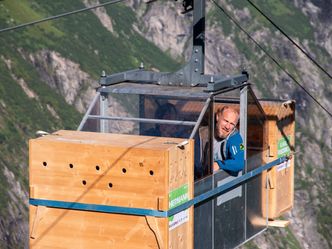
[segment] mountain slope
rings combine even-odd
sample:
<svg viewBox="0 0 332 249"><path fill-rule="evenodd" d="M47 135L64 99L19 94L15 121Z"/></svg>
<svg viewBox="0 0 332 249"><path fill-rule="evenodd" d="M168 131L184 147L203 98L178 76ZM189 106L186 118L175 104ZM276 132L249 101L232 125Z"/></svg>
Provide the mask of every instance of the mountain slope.
<svg viewBox="0 0 332 249"><path fill-rule="evenodd" d="M115 33L111 33L101 24L96 16L90 12L31 27L17 31L0 34L0 133L0 248L28 248L28 139L34 137L37 130L54 131L60 129L76 129L82 116L74 107L75 106L82 112L91 99L99 75L103 69L109 73L137 68L142 60L148 66L153 66L162 70L173 70L177 64L168 56L163 53L154 45L146 40L139 34L130 28L136 18L133 11L128 7L121 5L112 7L111 12ZM45 17L64 11L86 7L81 1L66 1L62 3L51 1L0 1L0 28Z"/></svg>
<svg viewBox="0 0 332 249"><path fill-rule="evenodd" d="M111 73L137 68L142 61L147 68L156 68L162 71L173 71L190 56L191 43L190 14L180 15L181 3L167 2L156 2L149 4L136 0L128 3L112 5L98 11L81 13L12 32L0 33L0 233L0 248L27 248L27 199L28 195L27 140L33 137L36 130L75 129L94 92L94 87L99 86L96 82L102 70ZM270 229L244 247L251 248L332 248L332 222L331 218L332 208L332 152L332 119L324 112L298 87L215 6L209 2L207 10L206 55L206 73L238 74L244 67L248 70L256 91L261 97L293 98L297 101L296 153L295 208L287 217L292 221L288 229ZM270 53L300 82L318 98L321 103L328 107L332 96L332 82L297 50L254 9L244 0L224 0L219 3ZM294 39L302 44L329 71L332 60L332 19L329 15L332 5L326 1L301 1L254 1ZM42 0L2 0L0 4L0 29L9 26L92 5L100 2L89 0L58 1Z"/></svg>

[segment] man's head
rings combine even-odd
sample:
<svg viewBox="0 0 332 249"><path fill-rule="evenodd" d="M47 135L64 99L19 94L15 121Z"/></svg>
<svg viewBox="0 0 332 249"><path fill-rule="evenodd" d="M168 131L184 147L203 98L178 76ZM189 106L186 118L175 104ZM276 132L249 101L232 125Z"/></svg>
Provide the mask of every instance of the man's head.
<svg viewBox="0 0 332 249"><path fill-rule="evenodd" d="M215 133L217 138L221 138L223 139L227 137L235 128L238 122L239 118L239 114L236 110L231 107L227 106L225 106L217 110L216 117L216 122Z"/></svg>

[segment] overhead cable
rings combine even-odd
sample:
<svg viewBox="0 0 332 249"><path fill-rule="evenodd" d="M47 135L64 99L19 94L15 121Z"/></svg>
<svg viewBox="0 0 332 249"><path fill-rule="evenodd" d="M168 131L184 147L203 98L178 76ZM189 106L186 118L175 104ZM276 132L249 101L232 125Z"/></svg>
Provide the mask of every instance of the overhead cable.
<svg viewBox="0 0 332 249"><path fill-rule="evenodd" d="M211 0L216 6L216 7L224 13L240 30L246 34L248 38L256 44L256 46L260 48L276 65L302 89L305 93L309 96L331 117L332 117L332 113L323 106L311 93L296 80L294 76L287 71L274 57L270 54L243 28L242 27L235 19L231 17L229 13L224 10L215 0Z"/></svg>
<svg viewBox="0 0 332 249"><path fill-rule="evenodd" d="M284 31L272 20L250 0L246 0L263 16L277 29L295 46L313 63L323 72L331 79L332 79L332 75L326 70L307 52L299 45L288 35L287 35L285 31Z"/></svg>
<svg viewBox="0 0 332 249"><path fill-rule="evenodd" d="M71 15L86 11L101 7L108 5L116 4L116 3L124 1L125 0L112 0L114 1L109 1L104 3L88 7L64 13L38 20L22 24L12 27L5 28L0 30L0 34L1 33L18 29L33 25L48 21Z"/></svg>

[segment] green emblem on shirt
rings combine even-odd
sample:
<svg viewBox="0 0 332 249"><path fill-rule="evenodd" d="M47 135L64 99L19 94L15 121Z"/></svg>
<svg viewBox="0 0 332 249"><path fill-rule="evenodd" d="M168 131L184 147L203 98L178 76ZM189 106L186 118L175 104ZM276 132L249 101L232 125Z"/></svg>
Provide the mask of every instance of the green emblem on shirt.
<svg viewBox="0 0 332 249"><path fill-rule="evenodd" d="M242 144L240 144L240 150L244 150L244 145Z"/></svg>

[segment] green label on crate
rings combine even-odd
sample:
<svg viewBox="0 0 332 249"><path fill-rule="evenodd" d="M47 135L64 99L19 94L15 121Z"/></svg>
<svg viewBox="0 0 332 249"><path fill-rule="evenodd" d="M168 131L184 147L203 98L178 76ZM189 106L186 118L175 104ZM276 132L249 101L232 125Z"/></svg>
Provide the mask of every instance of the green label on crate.
<svg viewBox="0 0 332 249"><path fill-rule="evenodd" d="M188 201L189 199L188 188L188 184L186 184L174 190L169 193L169 209L175 208L176 207ZM169 217L169 230L171 230L188 221L189 219L189 210L185 210L178 213L173 216Z"/></svg>
<svg viewBox="0 0 332 249"><path fill-rule="evenodd" d="M182 186L181 187L176 189L169 193L169 209L176 207L184 203L189 200L188 195L188 184L186 184Z"/></svg>
<svg viewBox="0 0 332 249"><path fill-rule="evenodd" d="M289 145L291 136L290 135L285 138L286 137L284 137L279 140L278 141L278 158L280 158L284 156L289 155L291 151Z"/></svg>

